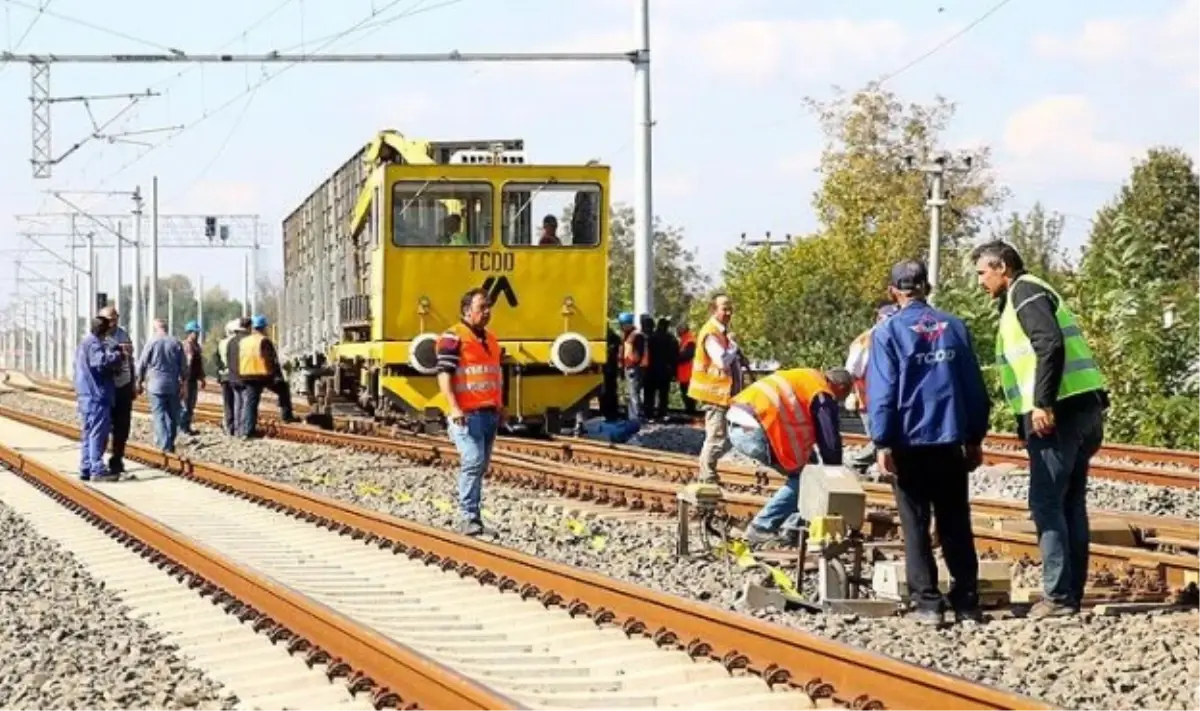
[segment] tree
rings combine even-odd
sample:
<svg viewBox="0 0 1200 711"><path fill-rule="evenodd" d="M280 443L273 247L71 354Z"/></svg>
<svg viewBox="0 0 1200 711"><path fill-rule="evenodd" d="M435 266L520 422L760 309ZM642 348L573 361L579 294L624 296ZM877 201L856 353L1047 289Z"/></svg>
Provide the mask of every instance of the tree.
<svg viewBox="0 0 1200 711"><path fill-rule="evenodd" d="M1058 286L1062 283L1067 264L1061 241L1065 218L1057 214L1048 214L1039 201L1023 216L1015 211L1011 212L1006 220L992 230L992 239L1001 239L1014 246L1022 256L1025 267L1029 272Z"/></svg>
<svg viewBox="0 0 1200 711"><path fill-rule="evenodd" d="M925 204L928 192L921 172L905 169L907 155L919 163L941 154L942 135L953 116L954 106L940 98L930 105L904 104L893 94L872 85L854 95L840 94L830 102L806 101L820 121L826 140L819 167L822 183L812 197L819 225L815 233L783 247L754 250L738 249L727 254L722 278L736 305L737 330L756 358L778 360L786 366L824 367L840 363L851 339L872 323L871 310L885 296L889 267L903 259L927 257L929 220ZM942 278L956 274L968 239L982 227L986 212L999 204L1003 196L992 176L987 148L974 155L970 170L946 176L952 204L942 217L943 249Z"/></svg>
<svg viewBox="0 0 1200 711"><path fill-rule="evenodd" d="M665 225L656 217L652 236L654 253L653 287L656 316L669 316L676 324L687 317L693 302L701 296L709 286L709 280L697 263L694 251L683 247L683 230L675 226ZM610 212L608 311L610 318L623 311L633 312L634 260L634 214L631 206L616 204ZM572 213L568 207L559 223L569 228Z"/></svg>
<svg viewBox="0 0 1200 711"><path fill-rule="evenodd" d="M1190 158L1176 149L1153 149L1133 169L1130 179L1120 190L1115 200L1099 210L1077 280L1069 291L1078 306L1082 328L1109 383L1113 406L1109 416L1108 433L1112 439L1151 445L1196 448L1200 437L1200 407L1195 376L1200 345L1197 260L1200 256L1200 216L1196 207L1200 196L1200 181Z"/></svg>

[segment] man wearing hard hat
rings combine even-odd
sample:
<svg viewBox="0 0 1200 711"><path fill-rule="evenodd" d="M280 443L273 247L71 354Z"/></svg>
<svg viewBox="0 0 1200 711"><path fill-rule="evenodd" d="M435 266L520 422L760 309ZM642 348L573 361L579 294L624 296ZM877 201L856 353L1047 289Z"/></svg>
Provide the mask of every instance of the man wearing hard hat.
<svg viewBox="0 0 1200 711"><path fill-rule="evenodd" d="M226 434L230 436L236 435L238 431L237 423L241 421L238 415L236 394L233 380L230 376L229 351L231 343L236 339L246 334L247 330L242 328L240 319L233 319L226 324L224 331L225 337L219 342L213 357L215 368L221 388L223 408L223 428Z"/></svg>
<svg viewBox="0 0 1200 711"><path fill-rule="evenodd" d="M636 329L634 315L628 312L622 312L618 317L622 340L621 361L624 370L627 389L627 419L639 422L643 412L643 387L646 371L649 365L649 351L646 337Z"/></svg>

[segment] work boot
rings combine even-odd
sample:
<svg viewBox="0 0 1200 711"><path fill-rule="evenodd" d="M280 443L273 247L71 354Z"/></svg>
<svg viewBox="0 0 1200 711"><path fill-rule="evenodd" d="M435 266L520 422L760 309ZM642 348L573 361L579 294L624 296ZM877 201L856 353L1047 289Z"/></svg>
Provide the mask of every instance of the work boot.
<svg viewBox="0 0 1200 711"><path fill-rule="evenodd" d="M744 533L744 537L747 543L752 547L762 546L775 540L776 536L774 532L762 529L750 523L747 527Z"/></svg>
<svg viewBox="0 0 1200 711"><path fill-rule="evenodd" d="M970 621L981 625L985 620L982 610L976 605L971 607L958 608L954 609L955 621L958 622Z"/></svg>
<svg viewBox="0 0 1200 711"><path fill-rule="evenodd" d="M924 626L939 627L944 625L945 621L943 612L939 610L917 608L908 613L906 618Z"/></svg>
<svg viewBox="0 0 1200 711"><path fill-rule="evenodd" d="M467 536L476 537L482 535L484 532L484 528L481 521L477 520L464 520L459 523L458 529L460 533Z"/></svg>
<svg viewBox="0 0 1200 711"><path fill-rule="evenodd" d="M1043 619L1053 617L1063 617L1072 615L1078 613L1078 608L1068 604L1060 603L1051 600L1043 599L1034 604L1029 610L1025 616L1029 619Z"/></svg>

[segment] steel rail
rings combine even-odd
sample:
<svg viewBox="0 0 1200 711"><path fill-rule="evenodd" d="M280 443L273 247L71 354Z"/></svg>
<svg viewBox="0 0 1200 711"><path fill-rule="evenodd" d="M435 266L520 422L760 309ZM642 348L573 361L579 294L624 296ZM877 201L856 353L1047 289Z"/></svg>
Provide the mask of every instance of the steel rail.
<svg viewBox="0 0 1200 711"><path fill-rule="evenodd" d="M602 504L673 515L677 508L678 485L666 479L674 473L681 482L695 464L685 459L688 469L681 470L678 460L665 458L643 448L604 445L582 440L571 444L569 460L551 461L532 453L540 445L558 446L554 443L517 438L498 438L488 474L491 479L526 487L553 491L566 497ZM1113 545L1091 544L1088 568L1095 574L1131 580L1153 596L1182 589L1200 580L1200 556L1163 553ZM389 437L326 430L300 425L286 425L274 418L261 418L260 427L268 436L291 441L340 447L400 456L417 463L455 465L459 454L446 439L402 433ZM972 529L978 553L1013 560L1027 559L1040 562L1041 557L1036 535L976 525ZM767 499L761 495L739 492L724 492L722 510L738 520L747 520L759 511ZM1174 519L1139 531L1145 537L1161 536L1190 542L1191 522ZM629 469L627 457L651 464L653 476L625 476L571 465L578 463L603 464ZM866 483L869 505L889 509L895 506L890 487ZM885 535L896 527L890 516L884 521L872 515L870 534ZM222 416L211 407L197 408L196 420L219 425ZM1017 504L990 503L995 507L1015 512ZM143 403L136 403L140 412L148 411ZM1108 512L1112 517L1122 518L1121 512ZM0 414L12 411L8 408L0 407ZM1021 518L1028 517L1027 509L1022 509Z"/></svg>
<svg viewBox="0 0 1200 711"><path fill-rule="evenodd" d="M617 625L628 635L648 636L661 646L684 648L693 656L719 660L731 673L744 669L760 675L768 685L792 684L816 699L827 699L850 708L1002 709L1052 709L1041 701L939 672L789 628L553 562L442 530L386 515L213 464L169 454L130 441L126 457L236 495L425 562L528 597L536 597L547 606L562 606L601 625ZM77 441L79 433L73 426L0 406L0 415Z"/></svg>
<svg viewBox="0 0 1200 711"><path fill-rule="evenodd" d="M202 589L202 593L218 599L227 596L250 608L241 614L243 621L254 620L255 629L269 629L272 640L287 640L294 651L306 650L311 660L327 657L332 668L350 674L350 687L357 692L372 690L377 708L386 705L432 709L515 709L521 707L506 696L461 676L446 667L244 567L112 499L5 445L0 443L0 460L14 473L92 521L162 567L170 566L172 576L189 579L189 587ZM77 440L79 434L71 427L30 420L25 423ZM131 444L129 452L139 459L154 460L147 448Z"/></svg>
<svg viewBox="0 0 1200 711"><path fill-rule="evenodd" d="M1103 445L1091 467L1091 474L1101 478L1179 488L1200 489L1200 452L1166 449L1116 443ZM1008 465L1025 468L1028 464L1028 457L1017 437L1008 433L991 433L985 442L984 463L990 465ZM31 378L31 382L40 387L71 391L71 385L57 381L43 381ZM842 435L845 442L861 446L868 440L864 435L849 432ZM1194 471L1143 465L1147 462L1172 465ZM294 408L297 414L304 415L309 408L298 402ZM1103 461L1106 459L1131 459L1133 463ZM575 440L579 438L557 437L554 439Z"/></svg>

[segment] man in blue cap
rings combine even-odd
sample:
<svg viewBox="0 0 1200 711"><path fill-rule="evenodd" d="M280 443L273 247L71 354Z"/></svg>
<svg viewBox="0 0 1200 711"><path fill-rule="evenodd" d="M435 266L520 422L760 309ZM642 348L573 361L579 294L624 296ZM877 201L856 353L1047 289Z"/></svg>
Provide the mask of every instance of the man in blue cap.
<svg viewBox="0 0 1200 711"><path fill-rule="evenodd" d="M185 357L184 380L185 381L180 426L181 431L190 436L198 434L191 427L199 390L205 388L205 376L202 355L202 345L200 339L201 325L195 320L191 320L185 326L185 338L182 342Z"/></svg>
<svg viewBox="0 0 1200 711"><path fill-rule="evenodd" d="M623 312L618 317L622 340L621 363L624 370L627 389L627 419L639 422L643 413L642 403L645 372L649 363L649 353L645 336L637 330L633 313Z"/></svg>
<svg viewBox="0 0 1200 711"><path fill-rule="evenodd" d="M107 342L106 338L113 324L103 317L96 317L91 323L89 332L80 342L75 358L74 384L77 395L77 407L81 422L81 446L80 479L85 480L109 478L111 474L105 467L103 459L112 425L112 412L115 390L114 379L126 356L117 348Z"/></svg>
<svg viewBox="0 0 1200 711"><path fill-rule="evenodd" d="M924 263L906 260L892 267L889 294L900 308L897 314L877 326L871 340L867 381L870 436L877 449L877 464L881 472L893 475L893 488L904 537L906 576L917 622L942 625L947 601L958 619L980 620L978 593L978 560L974 543L970 513L968 475L982 463L982 442L987 434L990 402L967 328L959 318L930 306L926 300L930 287ZM931 518L935 518L939 542L952 582L945 600L940 592L930 533Z"/></svg>

